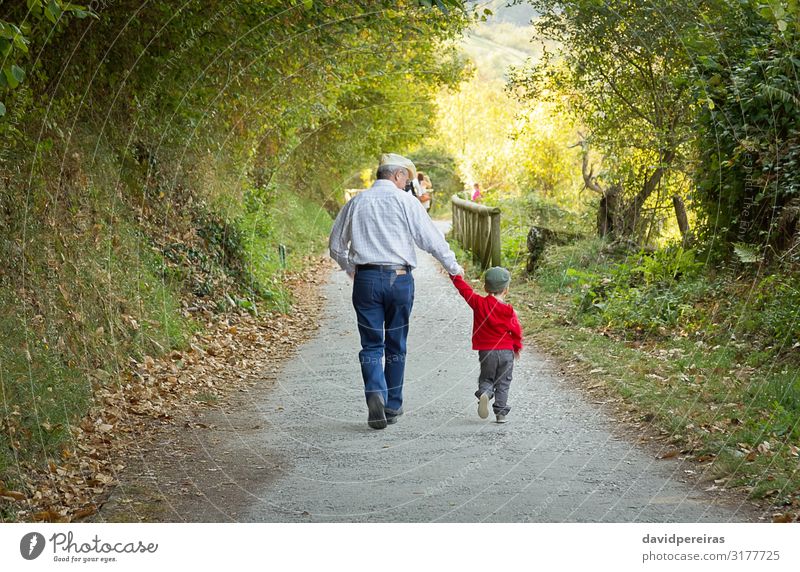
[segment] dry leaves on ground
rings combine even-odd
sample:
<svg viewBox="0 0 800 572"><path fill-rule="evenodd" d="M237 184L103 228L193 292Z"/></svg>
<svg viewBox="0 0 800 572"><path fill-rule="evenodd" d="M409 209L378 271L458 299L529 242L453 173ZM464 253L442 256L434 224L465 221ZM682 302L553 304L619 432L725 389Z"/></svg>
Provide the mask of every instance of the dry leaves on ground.
<svg viewBox="0 0 800 572"><path fill-rule="evenodd" d="M172 423L175 410L216 401L233 391L256 382L266 372L274 371L316 328L324 299L319 287L332 266L326 258L314 258L306 271L286 276L286 282L294 293L295 303L288 315L275 312L255 317L245 312L220 315L196 305L190 308L195 319L204 321L204 331L195 336L184 350L170 352L158 357L147 356L139 362L132 360L120 380L101 370L93 371L94 404L88 414L70 429L70 438L61 449L60 456L49 459L45 466L20 465L24 481L23 490L7 490L0 481L0 501L13 503L18 521L72 522L94 514L117 482L117 476L124 467L126 450L163 423Z"/></svg>

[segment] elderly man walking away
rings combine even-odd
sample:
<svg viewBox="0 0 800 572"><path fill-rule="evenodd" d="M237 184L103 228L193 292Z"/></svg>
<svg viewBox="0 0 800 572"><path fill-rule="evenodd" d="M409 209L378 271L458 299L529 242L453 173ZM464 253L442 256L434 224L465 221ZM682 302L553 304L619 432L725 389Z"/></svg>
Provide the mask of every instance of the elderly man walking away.
<svg viewBox="0 0 800 572"><path fill-rule="evenodd" d="M393 424L403 412L403 386L406 355L406 343L414 295L414 282L412 271L417 265L414 245L433 255L451 275L464 274L451 249L416 197L403 191L408 180L416 177L416 167L407 158L394 154L383 154L377 172L377 179L371 187L353 198L343 207L335 220L329 241L330 255L353 280L352 302L356 313L362 348L359 355L368 412L368 425L374 429L383 429L389 424Z"/></svg>

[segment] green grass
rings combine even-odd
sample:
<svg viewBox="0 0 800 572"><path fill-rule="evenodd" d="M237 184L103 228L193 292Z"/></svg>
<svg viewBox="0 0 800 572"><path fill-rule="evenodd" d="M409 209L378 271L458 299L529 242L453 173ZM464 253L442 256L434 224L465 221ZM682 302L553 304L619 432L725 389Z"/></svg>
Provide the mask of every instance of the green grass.
<svg viewBox="0 0 800 572"><path fill-rule="evenodd" d="M177 293L159 278L157 257L143 245L131 226L118 219L115 226L94 230L94 236L72 236L70 249L63 248L59 240L35 228L29 229L37 238L26 254L28 278L25 297L20 297L11 285L0 286L0 387L2 403L0 414L4 427L0 435L0 479L9 485L19 480L20 463L35 463L49 459L60 460L60 448L69 437L68 427L85 413L91 402L93 378L111 384L130 357L140 359L145 355L155 355L183 346L197 326L181 316Z"/></svg>
<svg viewBox="0 0 800 572"><path fill-rule="evenodd" d="M19 480L21 462L56 454L56 447L68 436L68 429L75 411L83 411L89 404L90 389L76 368L64 367L55 348L35 336L22 318L22 308L14 305L6 292L0 292L0 307L5 309L0 321L0 396L2 402L1 417L4 429L0 433L0 480L10 487Z"/></svg>
<svg viewBox="0 0 800 572"><path fill-rule="evenodd" d="M201 392L194 396L194 398L196 401L205 405L213 405L219 402L219 398L212 393L206 392Z"/></svg>
<svg viewBox="0 0 800 572"><path fill-rule="evenodd" d="M70 447L69 427L87 414L96 385L116 383L131 358L155 357L184 347L201 326L183 313L182 298L200 288L208 287L204 300L234 299L244 309L260 305L288 312L291 294L283 283L284 271L278 255L278 244L287 245L286 270L301 270L307 262L305 257L323 252L331 222L328 212L286 190L268 215L248 214L236 200L229 200L225 213L214 213L201 206L159 214L158 208L171 208L155 199L153 220L170 222L153 228L137 219L127 203L111 193L119 179L113 160L97 166L88 187L74 194L61 220L46 221L32 216L25 228L8 229L8 237L0 245L0 481L5 487L24 491L24 476L30 466L61 462L63 449ZM0 521L15 519L15 506L0 502ZM205 233L200 240L181 240L188 229ZM122 184L134 184L137 178L123 169ZM24 250L16 248L24 229L27 241ZM265 293L263 300L252 294L253 290ZM209 395L197 399L208 403L214 399ZM126 189L134 197L137 189Z"/></svg>
<svg viewBox="0 0 800 572"><path fill-rule="evenodd" d="M243 232L244 245L248 267L257 281L263 285L266 296L274 308L287 312L291 303L291 293L281 281L285 270L300 270L304 268L306 256L322 253L327 243L327 237L332 225L332 220L328 212L316 203L298 196L284 189L269 210L261 209L244 215L240 224ZM282 244L285 248L285 269L282 264L279 248Z"/></svg>

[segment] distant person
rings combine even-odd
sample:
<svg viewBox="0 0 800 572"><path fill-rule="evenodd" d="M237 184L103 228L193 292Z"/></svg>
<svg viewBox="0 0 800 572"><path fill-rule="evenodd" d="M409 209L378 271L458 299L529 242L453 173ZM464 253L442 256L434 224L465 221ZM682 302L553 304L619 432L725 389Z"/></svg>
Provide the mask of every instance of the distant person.
<svg viewBox="0 0 800 572"><path fill-rule="evenodd" d="M502 267L493 267L486 271L484 278L484 288L488 295L484 296L478 295L460 275L450 275L454 285L473 311L473 329L472 342L473 350L478 350L480 369L478 388L474 395L478 398L478 416L483 419L487 419L489 402L494 398L493 409L497 423L505 423L510 409L507 402L512 377L514 360L519 358L519 354L522 349L522 330L516 313L511 305L503 301L509 290L510 273Z"/></svg>
<svg viewBox="0 0 800 572"><path fill-rule="evenodd" d="M482 202L482 194L479 183L475 182L473 186L473 189L471 197L472 201L477 202Z"/></svg>
<svg viewBox="0 0 800 572"><path fill-rule="evenodd" d="M431 203L432 203L431 196L431 191L432 185L429 177L422 172L418 172L417 177L421 189L421 193L418 198L425 208L426 212L430 213Z"/></svg>
<svg viewBox="0 0 800 572"><path fill-rule="evenodd" d="M411 193L415 198L419 199L423 191L416 174L408 180L404 188L405 191Z"/></svg>
<svg viewBox="0 0 800 572"><path fill-rule="evenodd" d="M368 426L374 429L383 429L389 424L393 424L403 412L403 388L407 338L415 291L412 271L417 265L415 245L434 256L450 274L461 275L463 271L443 235L428 216L418 200L404 190L409 179L416 179L416 167L407 158L394 154L384 154L381 159L374 185L347 202L336 217L329 240L330 255L354 281L352 297L362 347L359 357L368 411Z"/></svg>

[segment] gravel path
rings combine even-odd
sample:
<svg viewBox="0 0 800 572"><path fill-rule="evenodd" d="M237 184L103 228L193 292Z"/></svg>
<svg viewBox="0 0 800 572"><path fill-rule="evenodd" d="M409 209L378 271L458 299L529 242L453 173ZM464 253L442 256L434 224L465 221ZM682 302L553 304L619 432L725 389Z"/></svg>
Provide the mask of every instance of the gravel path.
<svg viewBox="0 0 800 572"><path fill-rule="evenodd" d="M261 430L235 435L238 462L277 469L269 480L248 482L247 507L236 511L236 521L360 522L369 521L412 522L448 521L559 522L571 521L654 522L720 522L752 520L748 506L727 505L682 481L684 467L674 460L660 460L617 434L605 412L585 400L554 373L554 364L528 346L516 366L509 402L513 409L505 426L478 418L473 394L478 373L477 354L470 349L471 312L432 257L419 252L420 267L415 270L416 294L411 320L405 390L405 413L396 424L378 432L368 428L357 354L360 348L351 298L351 281L341 272L335 272L325 287L328 302L318 335L301 349L279 374L275 386L261 395L256 406L262 419Z"/></svg>

